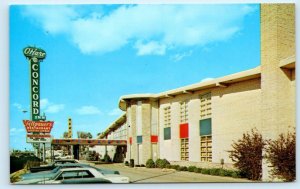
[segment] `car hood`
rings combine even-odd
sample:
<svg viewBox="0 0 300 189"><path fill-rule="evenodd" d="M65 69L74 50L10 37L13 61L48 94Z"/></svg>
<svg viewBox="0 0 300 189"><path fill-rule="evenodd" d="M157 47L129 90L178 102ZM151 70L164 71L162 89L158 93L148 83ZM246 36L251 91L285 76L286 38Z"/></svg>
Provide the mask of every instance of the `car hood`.
<svg viewBox="0 0 300 189"><path fill-rule="evenodd" d="M19 185L24 184L38 184L40 182L45 180L45 181L50 179L36 178L34 179L23 180L21 181L13 183L16 184L21 184Z"/></svg>
<svg viewBox="0 0 300 189"><path fill-rule="evenodd" d="M130 178L125 176L113 174L107 174L103 177L108 180L109 180L113 183L129 183L130 180L128 179Z"/></svg>
<svg viewBox="0 0 300 189"><path fill-rule="evenodd" d="M22 176L22 180L34 179L49 178L53 177L55 174L56 173L45 173L41 174L43 173L37 174L33 174L27 173L29 174L25 174Z"/></svg>

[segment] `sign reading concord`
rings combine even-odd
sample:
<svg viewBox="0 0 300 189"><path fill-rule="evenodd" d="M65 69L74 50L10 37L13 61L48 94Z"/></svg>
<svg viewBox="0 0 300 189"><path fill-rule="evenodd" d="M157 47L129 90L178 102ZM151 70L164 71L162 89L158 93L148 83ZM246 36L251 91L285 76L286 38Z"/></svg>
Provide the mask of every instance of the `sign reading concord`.
<svg viewBox="0 0 300 189"><path fill-rule="evenodd" d="M41 119L40 114L40 63L46 56L46 52L43 50L39 48L33 47L27 47L23 49L23 52L26 58L29 60L30 64L30 72L31 80L30 78L31 90L30 92L31 96L31 118L33 121L37 121Z"/></svg>
<svg viewBox="0 0 300 189"><path fill-rule="evenodd" d="M30 64L30 86L31 108L31 120L22 120L27 132L26 141L29 143L43 143L45 148L45 143L51 142L51 137L50 133L52 129L54 122L52 121L45 121L46 119L45 115L43 116L40 115L40 64L46 57L46 52L39 48L29 46L23 49L23 53L25 57L26 57ZM42 156L45 157L45 154Z"/></svg>

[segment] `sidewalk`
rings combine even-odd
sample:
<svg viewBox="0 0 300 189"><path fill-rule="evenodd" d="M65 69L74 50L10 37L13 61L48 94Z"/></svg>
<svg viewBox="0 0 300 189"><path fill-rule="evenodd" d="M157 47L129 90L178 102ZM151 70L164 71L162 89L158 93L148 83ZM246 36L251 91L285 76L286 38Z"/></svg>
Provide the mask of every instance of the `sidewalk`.
<svg viewBox="0 0 300 189"><path fill-rule="evenodd" d="M132 168L128 167L123 164L102 164L100 165L95 165L96 167L114 170L118 170L122 175L129 177L132 183L174 183L172 182L181 183L188 183L207 182L216 183L214 182L230 183L234 182L236 183L251 182L251 180L228 177L215 176L199 174L200 173L187 172L177 171L173 169L148 168L142 167L136 167Z"/></svg>

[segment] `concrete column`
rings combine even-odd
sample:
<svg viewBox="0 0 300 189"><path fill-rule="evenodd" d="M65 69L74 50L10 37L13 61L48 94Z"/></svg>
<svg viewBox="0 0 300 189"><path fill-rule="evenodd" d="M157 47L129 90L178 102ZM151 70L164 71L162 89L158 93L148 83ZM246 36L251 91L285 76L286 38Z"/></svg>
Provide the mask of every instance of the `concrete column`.
<svg viewBox="0 0 300 189"><path fill-rule="evenodd" d="M295 55L295 8L294 4L262 4L261 7L261 77L262 103L261 113L262 117L262 134L264 139L276 139L280 133L284 133L291 127L295 127L295 102L292 98L294 92L289 71L283 70L279 67L280 61L291 56ZM269 174L270 168L266 160L263 160L263 180L267 181L272 179Z"/></svg>

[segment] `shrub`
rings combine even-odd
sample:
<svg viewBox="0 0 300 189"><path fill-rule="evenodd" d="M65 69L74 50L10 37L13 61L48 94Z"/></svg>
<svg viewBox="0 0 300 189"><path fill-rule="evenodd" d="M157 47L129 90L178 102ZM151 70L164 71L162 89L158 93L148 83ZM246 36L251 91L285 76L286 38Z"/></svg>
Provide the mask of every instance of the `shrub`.
<svg viewBox="0 0 300 189"><path fill-rule="evenodd" d="M109 155L107 154L105 154L103 160L104 158L104 162L109 163L107 162L111 162L111 159Z"/></svg>
<svg viewBox="0 0 300 189"><path fill-rule="evenodd" d="M148 159L146 163L146 167L149 168L155 168L155 164L153 160L152 159Z"/></svg>
<svg viewBox="0 0 300 189"><path fill-rule="evenodd" d="M145 165L143 164L139 165L142 167L145 167Z"/></svg>
<svg viewBox="0 0 300 189"><path fill-rule="evenodd" d="M189 172L196 172L194 170L197 168L194 166L189 166L188 169Z"/></svg>
<svg viewBox="0 0 300 189"><path fill-rule="evenodd" d="M220 169L219 174L219 176L225 176L225 170L224 169Z"/></svg>
<svg viewBox="0 0 300 189"><path fill-rule="evenodd" d="M210 170L210 175L219 175L220 173L220 169L218 168L213 168L211 169Z"/></svg>
<svg viewBox="0 0 300 189"><path fill-rule="evenodd" d="M271 175L276 176L285 181L294 181L296 178L296 164L295 160L296 156L295 152L296 148L295 149L296 141L296 135L295 131L291 132L288 132L285 136L284 134L280 134L278 139L268 141L268 146L266 150L266 158L272 165Z"/></svg>
<svg viewBox="0 0 300 189"><path fill-rule="evenodd" d="M181 166L177 165L171 165L171 168L177 170L179 170L179 167Z"/></svg>
<svg viewBox="0 0 300 189"><path fill-rule="evenodd" d="M210 170L205 168L201 170L201 174L208 174L209 175L210 174Z"/></svg>
<svg viewBox="0 0 300 189"><path fill-rule="evenodd" d="M188 171L188 168L185 166L179 166L178 170L179 168L179 171Z"/></svg>
<svg viewBox="0 0 300 189"><path fill-rule="evenodd" d="M233 150L229 152L229 156L234 163L235 167L237 167L248 179L255 180L260 180L262 175L262 151L264 147L266 144L265 140L263 140L262 135L257 132L256 130L252 129L250 135L248 132L243 134L243 137L236 142L235 141L232 145Z"/></svg>
<svg viewBox="0 0 300 189"><path fill-rule="evenodd" d="M127 161L126 160L124 164L126 165L124 166L129 166L129 162Z"/></svg>
<svg viewBox="0 0 300 189"><path fill-rule="evenodd" d="M203 169L199 168L195 168L194 171L196 173L201 173L201 170Z"/></svg>
<svg viewBox="0 0 300 189"><path fill-rule="evenodd" d="M220 169L219 174L221 176L231 176L233 171L224 169Z"/></svg>
<svg viewBox="0 0 300 189"><path fill-rule="evenodd" d="M168 160L164 159L157 159L155 163L157 168L166 168L166 165L170 165L170 162Z"/></svg>
<svg viewBox="0 0 300 189"><path fill-rule="evenodd" d="M135 167L142 167L139 165L135 165Z"/></svg>
<svg viewBox="0 0 300 189"><path fill-rule="evenodd" d="M241 178L241 176L239 171L232 171L231 173L231 177L236 178Z"/></svg>
<svg viewBox="0 0 300 189"><path fill-rule="evenodd" d="M167 164L165 168L171 169L172 167L172 165L168 164Z"/></svg>

